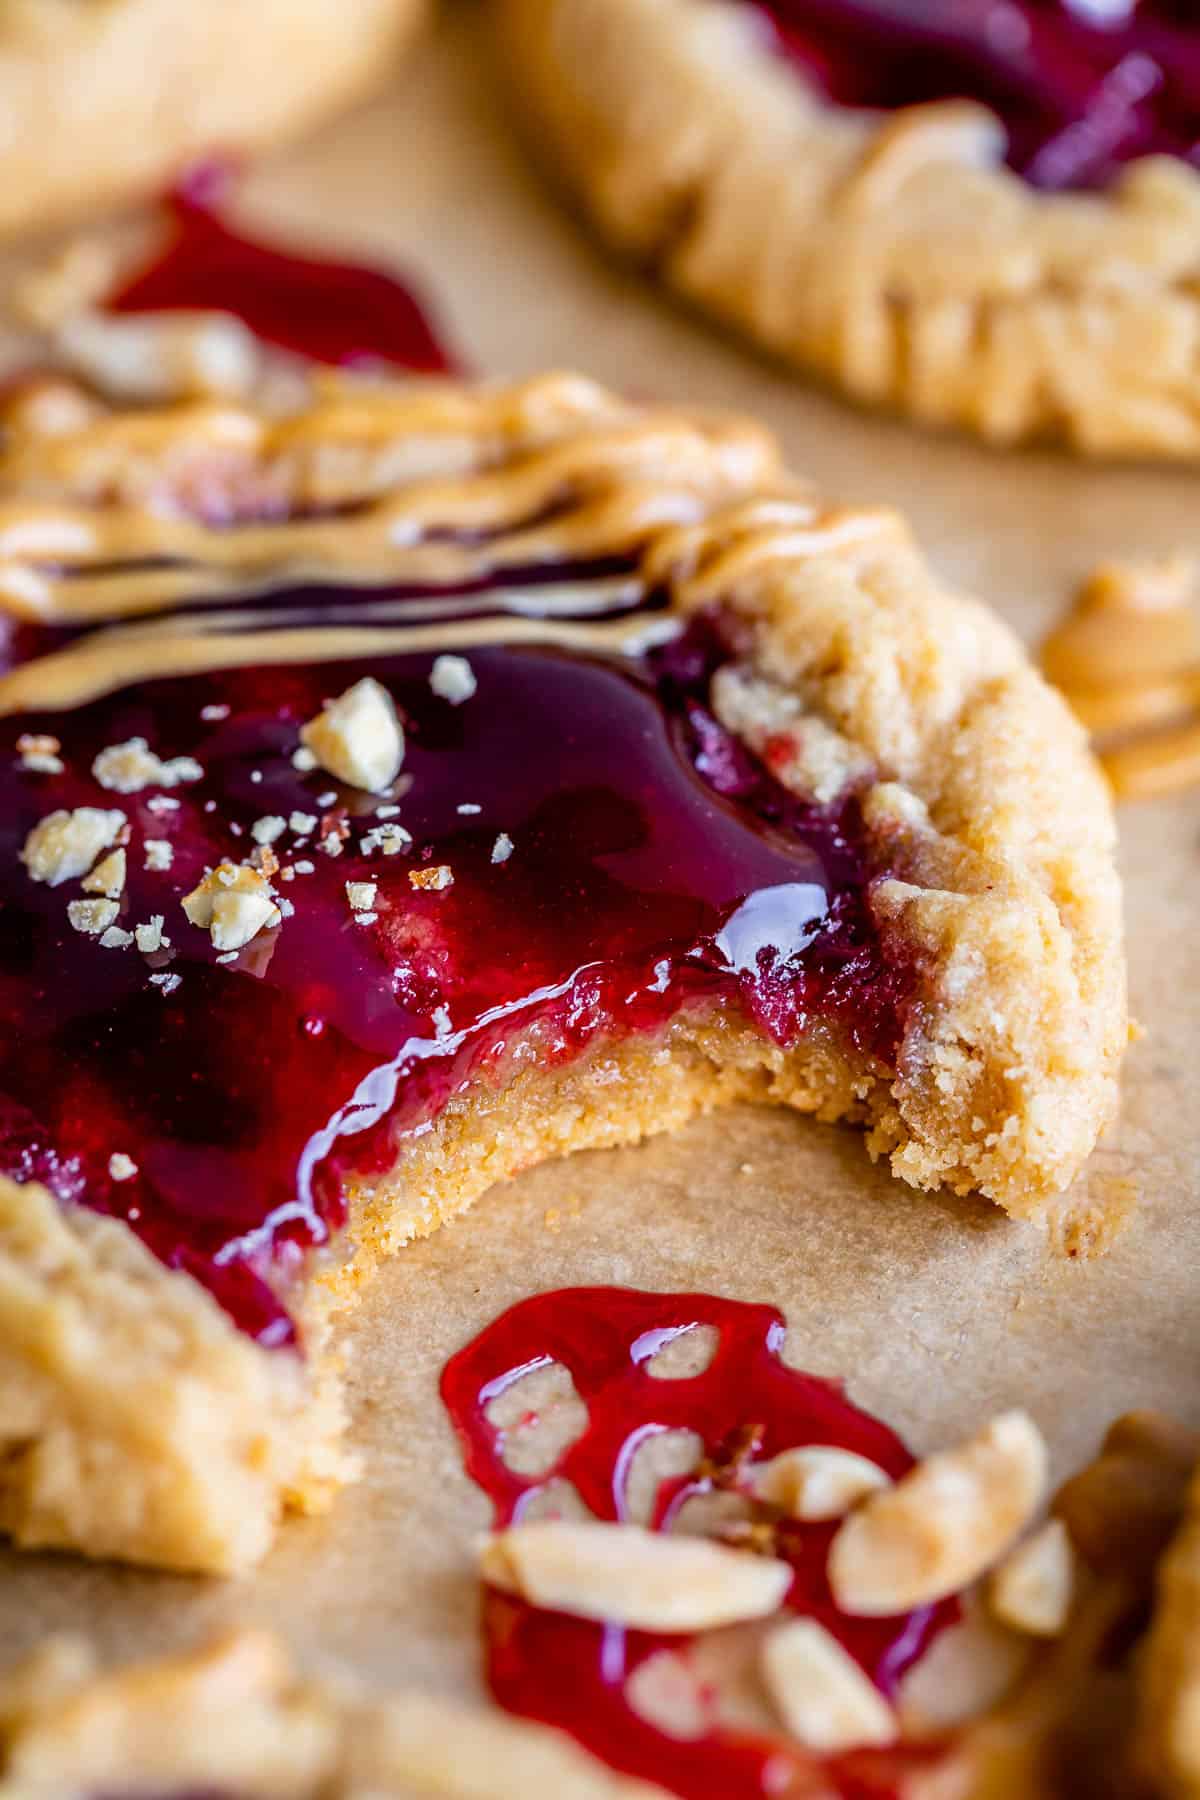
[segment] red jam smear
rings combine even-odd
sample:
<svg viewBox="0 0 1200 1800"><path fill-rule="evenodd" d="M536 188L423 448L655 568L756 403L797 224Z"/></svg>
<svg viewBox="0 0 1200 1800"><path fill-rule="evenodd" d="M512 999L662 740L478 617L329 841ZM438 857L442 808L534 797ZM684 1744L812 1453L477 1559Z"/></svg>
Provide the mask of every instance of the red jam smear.
<svg viewBox="0 0 1200 1800"><path fill-rule="evenodd" d="M236 315L263 341L316 362L339 366L386 364L425 374L454 374L461 366L442 343L426 307L410 287L382 270L305 255L237 233L222 218L214 205L225 184L199 181L175 194L169 202L171 234L162 252L107 301L110 309L122 313L212 309Z"/></svg>
<svg viewBox="0 0 1200 1800"><path fill-rule="evenodd" d="M467 1473L492 1499L497 1528L515 1521L548 1480L570 1481L594 1515L612 1521L625 1517L623 1483L634 1450L649 1432L684 1428L701 1436L707 1461L703 1475L666 1480L658 1493L654 1527L664 1529L689 1497L723 1487L736 1489L745 1457L766 1458L806 1444L832 1445L866 1456L897 1478L912 1466L912 1457L893 1431L849 1402L839 1385L798 1372L780 1360L787 1327L776 1308L697 1294L661 1295L598 1286L537 1295L508 1310L445 1366L441 1394L461 1443ZM656 1652L687 1647L688 1636L628 1630L545 1611L509 1594L486 1588L483 1624L490 1691L508 1711L564 1729L616 1770L652 1781L689 1800L744 1800L815 1793L851 1800L898 1800L907 1776L936 1759L937 1750L862 1751L831 1758L816 1758L785 1738L760 1737L717 1725L695 1739L670 1736L630 1708L624 1685L631 1672ZM833 1633L886 1695L893 1696L901 1677L958 1614L954 1601L888 1619L855 1619L838 1611L826 1575L827 1554L837 1523L782 1525L775 1553L791 1563L795 1576L785 1605L820 1622ZM487 1419L487 1404L523 1373L548 1360L566 1366L587 1409L587 1426L552 1468L536 1476L519 1476L504 1462L504 1433ZM715 1355L702 1373L674 1381L649 1374L647 1366L662 1342L694 1326L711 1326L719 1333Z"/></svg>
<svg viewBox="0 0 1200 1800"><path fill-rule="evenodd" d="M270 1344L291 1341L285 1291L299 1260L345 1222L347 1178L388 1172L452 1096L518 1068L532 1031L541 1067L565 1064L596 1042L658 1031L685 1008L733 1010L785 1045L824 1018L886 1064L894 1056L910 991L910 971L885 959L872 920L858 803L806 807L721 728L706 706L711 672L732 653L723 624L713 617L653 654L621 661L526 646L472 650L477 693L457 707L430 691L431 653L402 653L365 662L253 668L148 682L67 712L7 718L0 732L0 1169L127 1221L167 1264L191 1271L244 1329ZM66 906L81 886L35 884L17 858L27 832L54 808L120 807L132 830L118 928L163 916L168 951L107 948L69 926ZM414 845L405 855L364 854L363 833L383 823L378 799L291 764L301 725L368 671L392 692L405 726L407 753L393 804ZM315 831L285 831L272 847L285 869L274 885L296 910L225 964L179 904L211 865L250 854L255 820L316 815ZM90 772L98 751L140 734L159 757L195 756L203 779L124 796L101 787ZM64 773L30 773L15 753L22 732L59 737ZM374 921L355 922L344 890L348 880L378 881ZM440 891L413 889L408 872L446 864L454 884ZM174 851L169 871L145 869L145 839L168 839ZM331 623L349 592L311 589L290 598L323 606ZM114 1181L107 1165L115 1152L137 1163L134 1178ZM332 831L347 834L337 857L317 846ZM492 862L501 832L515 845L508 861ZM356 607L390 590L354 593Z"/></svg>
<svg viewBox="0 0 1200 1800"><path fill-rule="evenodd" d="M747 0L772 21L780 46L838 104L882 110L960 97L983 102L999 115L1008 133L1007 161L1032 185L1047 190L1103 187L1128 161L1160 153L1200 166L1200 16L1191 0Z"/></svg>

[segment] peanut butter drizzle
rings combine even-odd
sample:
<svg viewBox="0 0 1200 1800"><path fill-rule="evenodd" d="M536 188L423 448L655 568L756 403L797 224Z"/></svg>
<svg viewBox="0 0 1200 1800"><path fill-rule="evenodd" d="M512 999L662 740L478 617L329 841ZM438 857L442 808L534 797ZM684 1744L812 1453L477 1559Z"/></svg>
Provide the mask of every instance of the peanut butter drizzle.
<svg viewBox="0 0 1200 1800"><path fill-rule="evenodd" d="M1154 564L1107 563L1097 567L1080 588L1068 616L1046 641L1042 654L1043 671L1061 690L1093 738L1094 746L1117 797L1130 798L1169 793L1200 782L1200 627L1193 602L1196 569L1182 558Z"/></svg>
<svg viewBox="0 0 1200 1800"><path fill-rule="evenodd" d="M163 628L129 628L98 632L61 651L40 657L0 677L0 716L16 712L68 710L140 681L230 668L347 660L404 653L462 650L494 645L546 645L580 653L632 656L678 633L681 621L672 615L584 623L505 616L392 627L315 627L239 633L211 632L177 634Z"/></svg>
<svg viewBox="0 0 1200 1800"><path fill-rule="evenodd" d="M555 375L492 391L442 383L376 386L323 374L286 414L204 399L123 412L64 382L13 397L0 415L0 609L26 621L106 627L0 676L0 713L67 709L139 681L225 668L512 644L544 644L582 653L632 655L676 632L681 616L745 585L778 560L830 556L855 564L906 534L895 514L823 507L798 485L782 482L772 441L753 426L679 413L643 413L577 377ZM484 618L466 617L480 598L439 592L507 569L568 564L561 583L490 589ZM299 597L256 606L258 596L306 583L339 585L342 602L325 620ZM568 565L615 554L641 560L628 574L573 581ZM672 615L629 618L626 610L659 588L672 598ZM382 582L431 590L400 601L377 592ZM246 604L212 611L235 596Z"/></svg>
<svg viewBox="0 0 1200 1800"><path fill-rule="evenodd" d="M680 414L641 414L577 378L559 375L492 392L441 386L372 388L332 376L315 382L300 410L274 420L245 407L196 402L114 414L58 383L54 405L25 393L0 416L9 436L0 453L0 609L25 620L74 624L128 617L187 602L216 601L272 580L455 584L492 569L632 552L665 527L698 521L717 502L776 471L774 447L754 428Z"/></svg>

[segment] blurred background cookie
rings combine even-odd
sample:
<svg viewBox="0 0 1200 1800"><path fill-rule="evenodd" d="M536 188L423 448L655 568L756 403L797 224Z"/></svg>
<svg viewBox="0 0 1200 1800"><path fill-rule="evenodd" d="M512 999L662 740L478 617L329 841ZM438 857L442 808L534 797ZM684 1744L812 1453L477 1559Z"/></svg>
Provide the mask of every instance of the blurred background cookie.
<svg viewBox="0 0 1200 1800"><path fill-rule="evenodd" d="M200 157L235 157L291 137L388 78L396 54L426 10L423 0L207 0L6 0L0 11L0 237L84 217L98 205L159 188Z"/></svg>

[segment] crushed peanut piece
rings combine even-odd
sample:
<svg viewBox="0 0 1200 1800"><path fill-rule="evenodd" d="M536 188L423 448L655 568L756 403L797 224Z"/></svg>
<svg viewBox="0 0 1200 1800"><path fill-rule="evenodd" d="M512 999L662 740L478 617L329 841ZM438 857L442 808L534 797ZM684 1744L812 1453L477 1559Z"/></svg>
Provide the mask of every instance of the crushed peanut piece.
<svg viewBox="0 0 1200 1800"><path fill-rule="evenodd" d="M788 1450L751 1470L751 1487L757 1498L782 1509L788 1516L805 1521L827 1520L842 1517L867 1496L890 1485L890 1478L878 1465L866 1458L833 1446L813 1445Z"/></svg>
<svg viewBox="0 0 1200 1800"><path fill-rule="evenodd" d="M181 903L190 922L209 931L212 944L219 951L237 950L254 938L260 930L278 925L283 915L262 875L252 868L224 863L210 873Z"/></svg>
<svg viewBox="0 0 1200 1800"><path fill-rule="evenodd" d="M153 974L149 978L150 984L159 988L164 996L170 995L182 985L182 977L175 973L162 972Z"/></svg>
<svg viewBox="0 0 1200 1800"><path fill-rule="evenodd" d="M352 786L376 793L387 788L400 770L404 754L404 735L389 691L371 677L365 677L328 704L320 714L301 729L302 741L315 755L321 767Z"/></svg>
<svg viewBox="0 0 1200 1800"><path fill-rule="evenodd" d="M230 716L231 708L228 703L210 703L201 708L200 715L201 720L205 722L217 722L225 720Z"/></svg>
<svg viewBox="0 0 1200 1800"><path fill-rule="evenodd" d="M288 829L286 819L279 815L265 815L252 822L251 835L257 844L264 846L273 844Z"/></svg>
<svg viewBox="0 0 1200 1800"><path fill-rule="evenodd" d="M779 1607L791 1583L792 1571L787 1563L734 1550L698 1537L670 1536L627 1524L546 1520L513 1526L484 1541L479 1564L486 1582L520 1594L536 1606L647 1630L696 1631L769 1615Z"/></svg>
<svg viewBox="0 0 1200 1800"><path fill-rule="evenodd" d="M130 1180L138 1174L138 1166L134 1160L125 1153L117 1152L110 1156L108 1164L108 1172L112 1180L119 1182Z"/></svg>
<svg viewBox="0 0 1200 1800"><path fill-rule="evenodd" d="M116 901L109 899L72 900L67 909L69 922L75 931L88 935L98 936L113 925L119 910Z"/></svg>
<svg viewBox="0 0 1200 1800"><path fill-rule="evenodd" d="M766 1685L789 1732L806 1747L823 1755L861 1747L890 1745L899 1733L893 1710L855 1660L822 1625L813 1619L795 1618L769 1632L762 1649L762 1667Z"/></svg>
<svg viewBox="0 0 1200 1800"><path fill-rule="evenodd" d="M463 802L458 804L456 809L459 814L465 816L473 816L481 813L482 807L476 803Z"/></svg>
<svg viewBox="0 0 1200 1800"><path fill-rule="evenodd" d="M449 865L441 864L409 872L409 881L414 888L420 890L439 891L449 888L453 883L453 872Z"/></svg>
<svg viewBox="0 0 1200 1800"><path fill-rule="evenodd" d="M117 899L123 891L126 881L126 851L119 846L101 861L82 882L83 890L88 893L102 895L109 899Z"/></svg>
<svg viewBox="0 0 1200 1800"><path fill-rule="evenodd" d="M150 749L144 737L136 736L120 744L110 746L98 753L92 764L92 773L102 787L126 794L137 792L149 786L173 787L203 778L203 768L191 757L183 756L163 761Z"/></svg>
<svg viewBox="0 0 1200 1800"><path fill-rule="evenodd" d="M356 912L368 910L374 906L377 893L377 883L370 881L347 881L344 887L351 909Z"/></svg>
<svg viewBox="0 0 1200 1800"><path fill-rule="evenodd" d="M243 395L249 391L260 371L260 344L242 321L225 312L204 312L189 309L148 319L89 310L74 314L62 321L56 333L55 353L72 369L94 385L131 403L178 400L180 396Z"/></svg>
<svg viewBox="0 0 1200 1800"><path fill-rule="evenodd" d="M252 851L248 860L252 866L269 881L279 871L280 865L279 858L270 846L260 844Z"/></svg>
<svg viewBox="0 0 1200 1800"><path fill-rule="evenodd" d="M24 768L30 772L52 774L62 773L65 766L59 754L61 743L57 737L47 734L33 734L25 733L18 737L16 747Z"/></svg>
<svg viewBox="0 0 1200 1800"><path fill-rule="evenodd" d="M115 926L111 926L103 932L99 940L101 947L110 949L119 948L127 948L135 942L134 933Z"/></svg>
<svg viewBox="0 0 1200 1800"><path fill-rule="evenodd" d="M410 847L413 841L410 833L402 826L395 824L387 824L371 828L365 833L360 845L360 850L363 855L370 856L377 848L386 856L395 855Z"/></svg>
<svg viewBox="0 0 1200 1800"><path fill-rule="evenodd" d="M54 887L87 873L102 851L111 847L126 824L126 815L121 811L82 807L72 811L58 810L47 815L29 832L20 855L32 879Z"/></svg>
<svg viewBox="0 0 1200 1800"><path fill-rule="evenodd" d="M299 836L309 835L316 830L319 822L317 815L306 813L295 809L290 815L287 822L289 831Z"/></svg>
<svg viewBox="0 0 1200 1800"><path fill-rule="evenodd" d="M299 772L305 773L310 772L318 766L314 752L305 745L302 745L292 753L291 761L294 768Z"/></svg>
<svg viewBox="0 0 1200 1800"><path fill-rule="evenodd" d="M170 939L163 932L165 920L163 915L155 914L146 922L135 926L135 938L138 950L144 954L151 954L170 946Z"/></svg>
<svg viewBox="0 0 1200 1800"><path fill-rule="evenodd" d="M170 840L158 838L146 838L144 842L144 868L149 871L160 872L170 870L173 864L174 848Z"/></svg>
<svg viewBox="0 0 1200 1800"><path fill-rule="evenodd" d="M840 1526L829 1551L828 1574L837 1605L851 1616L886 1617L930 1603L966 1587L993 1565L1026 1527L1039 1504L1046 1481L1047 1452L1038 1430L1026 1414L1017 1410L1000 1416L961 1447L929 1457L896 1483L865 1500Z"/></svg>
<svg viewBox="0 0 1200 1800"><path fill-rule="evenodd" d="M1065 1627L1073 1599L1075 1580L1074 1550L1064 1521L1054 1517L1011 1552L992 1573L988 1589L991 1611L1004 1624L1032 1636L1049 1638L1059 1636Z"/></svg>
<svg viewBox="0 0 1200 1800"><path fill-rule="evenodd" d="M514 849L514 842L508 834L502 832L497 836L491 852L491 864L502 864L510 858Z"/></svg>
<svg viewBox="0 0 1200 1800"><path fill-rule="evenodd" d="M453 705L461 704L473 696L477 688L477 680L471 665L465 657L451 654L441 654L434 660L429 680L429 685L434 694L446 700Z"/></svg>

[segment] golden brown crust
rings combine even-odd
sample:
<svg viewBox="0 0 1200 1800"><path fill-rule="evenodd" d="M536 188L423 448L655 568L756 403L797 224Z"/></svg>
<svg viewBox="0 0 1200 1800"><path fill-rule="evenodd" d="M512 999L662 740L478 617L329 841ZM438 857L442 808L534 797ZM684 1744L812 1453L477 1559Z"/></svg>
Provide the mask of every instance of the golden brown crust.
<svg viewBox="0 0 1200 1800"><path fill-rule="evenodd" d="M1126 1029L1122 940L1110 805L1078 725L987 609L941 588L894 515L824 504L782 473L772 443L753 427L684 412L643 411L578 378L557 375L509 387L371 386L330 378L285 410L206 401L127 412L70 388L12 402L0 464L0 606L43 620L132 616L0 677L0 711L65 708L143 675L271 658L362 657L426 631L443 648L480 633L608 650L717 601L741 615L749 646L713 688L716 711L805 798L832 799L853 783L886 876L871 896L885 945L912 968L916 993L895 1067L884 1065L821 1025L785 1051L726 1009L684 1015L657 1041L600 1044L567 1070L519 1074L521 1059L445 1111L389 1177L351 1191L352 1257L323 1265L296 1304L317 1351L326 1314L380 1258L461 1210L493 1182L552 1154L638 1139L731 1098L761 1098L866 1126L870 1150L919 1187L979 1188L1016 1215L1046 1220L1076 1249L1105 1227L1059 1198L1112 1113ZM446 578L444 557L486 557L492 569L619 549L634 558L622 605L663 588L671 613L586 620L548 615L330 629L264 619L264 639L229 632L198 597L281 572ZM188 1542L139 1528L137 1510L105 1523L102 1478L77 1484L96 1517L47 1524L51 1509L21 1488L3 1518L19 1537L177 1565L227 1567L261 1552L275 1501L261 1494L249 1510L260 1523L241 1540L226 1521ZM256 1357L197 1287L161 1272L169 1311L189 1302L247 1361L229 1385L250 1418L265 1405ZM55 1400L85 1418L89 1389L65 1368L47 1378L48 1431L61 1430ZM272 1495L313 1486L297 1465L275 1446L259 1474ZM262 495L277 509L335 500L345 517L261 524ZM461 525L486 528L483 551L429 540ZM38 1330L56 1333L60 1292L41 1289ZM98 1226L70 1221L58 1234L89 1243Z"/></svg>
<svg viewBox="0 0 1200 1800"><path fill-rule="evenodd" d="M67 5L60 0L7 0L0 18L0 109L5 120L5 143L0 158L0 237L42 228L134 194L153 192L198 157L260 149L303 130L386 78L396 53L425 12L425 0L257 0L249 7L236 0L113 0Z"/></svg>
<svg viewBox="0 0 1200 1800"><path fill-rule="evenodd" d="M0 1528L23 1547L83 1548L93 1555L128 1557L170 1568L228 1572L256 1561L266 1552L282 1503L315 1510L350 1469L337 1444L343 1422L337 1394L312 1382L295 1353L267 1354L239 1332L192 1278L168 1270L119 1222L57 1203L43 1188L0 1180Z"/></svg>
<svg viewBox="0 0 1200 1800"><path fill-rule="evenodd" d="M1169 158L1143 158L1104 195L1041 195L1002 167L1000 126L984 108L961 102L903 109L885 122L825 104L772 49L751 10L726 0L502 0L499 25L519 102L573 190L617 246L653 262L676 288L786 359L829 379L859 400L899 409L926 423L961 426L999 443L1054 436L1089 454L1194 458L1200 450L1200 303L1196 295L1200 175Z"/></svg>

